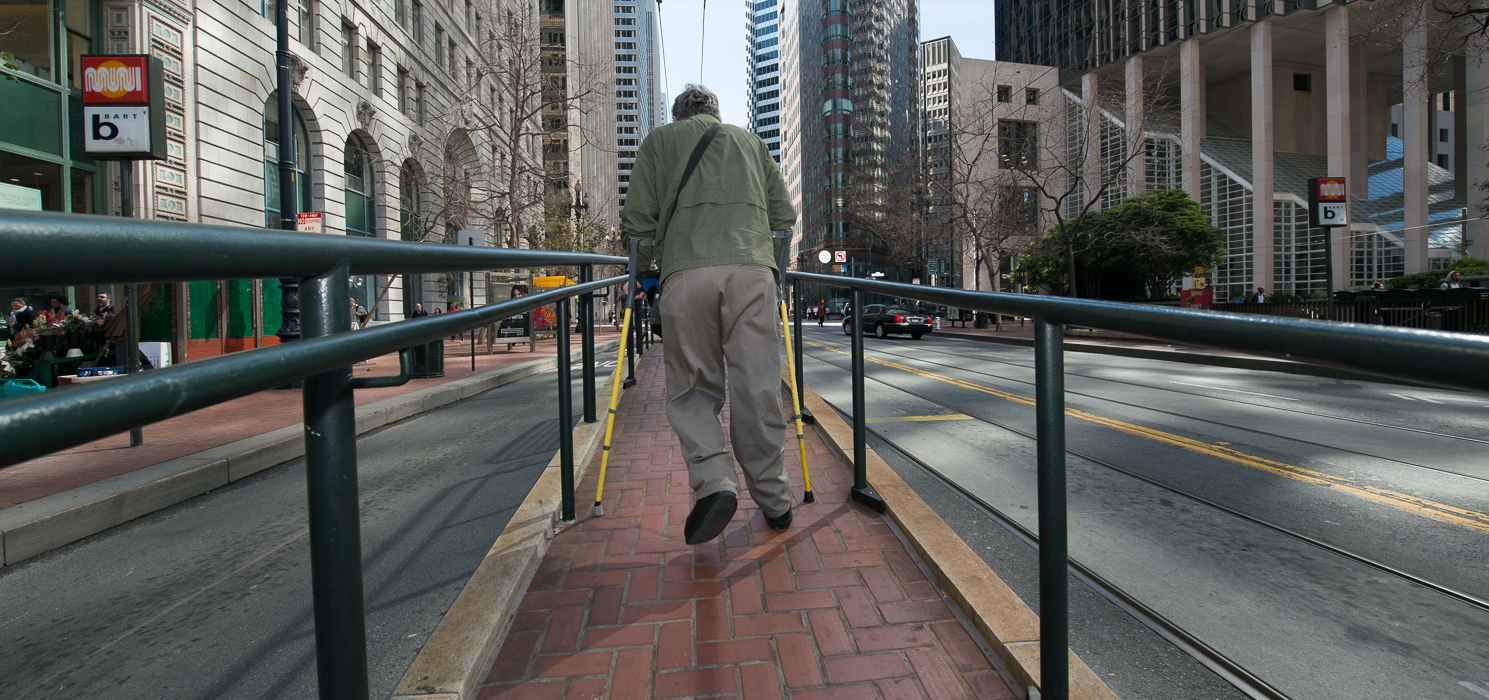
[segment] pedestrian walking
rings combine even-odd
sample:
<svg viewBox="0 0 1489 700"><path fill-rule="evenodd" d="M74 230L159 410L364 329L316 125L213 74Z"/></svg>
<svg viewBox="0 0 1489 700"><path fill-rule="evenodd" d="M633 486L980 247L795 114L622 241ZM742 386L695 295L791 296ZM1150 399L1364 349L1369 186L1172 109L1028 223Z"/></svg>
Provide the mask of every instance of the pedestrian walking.
<svg viewBox="0 0 1489 700"><path fill-rule="evenodd" d="M1440 290L1458 289L1462 288L1461 277L1461 272L1453 269L1440 286Z"/></svg>
<svg viewBox="0 0 1489 700"><path fill-rule="evenodd" d="M819 327L825 326L824 325L827 313L827 309L824 298L821 302L817 309L817 318Z"/></svg>
<svg viewBox="0 0 1489 700"><path fill-rule="evenodd" d="M781 342L777 303L775 242L770 231L791 228L798 219L781 174L764 143L749 131L721 123L717 97L703 86L690 85L675 100L672 109L673 123L651 130L637 154L622 219L626 234L654 238L654 245L640 250L642 271L656 261L665 293L658 302L662 324L667 330L663 344L668 418L681 443L696 501L683 527L686 542L697 545L721 535L737 509L734 458L743 469L747 487L771 527L781 529L791 525L793 499L783 464L783 439L787 428L780 404ZM726 394L726 362L733 458L729 454L720 417Z"/></svg>

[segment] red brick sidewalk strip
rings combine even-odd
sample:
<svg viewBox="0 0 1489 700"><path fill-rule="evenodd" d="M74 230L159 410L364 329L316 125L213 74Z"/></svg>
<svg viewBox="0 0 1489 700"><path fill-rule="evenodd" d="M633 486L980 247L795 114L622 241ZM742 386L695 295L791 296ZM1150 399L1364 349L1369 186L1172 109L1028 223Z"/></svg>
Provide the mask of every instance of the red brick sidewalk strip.
<svg viewBox="0 0 1489 700"><path fill-rule="evenodd" d="M626 393L617 422L602 519L585 515L554 537L478 697L488 699L717 697L755 699L874 698L1011 698L1015 697L882 517L847 501L851 478L814 433L807 433L816 503L799 507L791 530L772 532L746 494L734 521L721 539L695 548L684 544L681 528L693 500L679 447L664 414L663 374L658 351L643 358L650 366L638 386ZM581 504L593 493L599 466L593 463L579 490ZM787 445L787 468L800 488L795 444Z"/></svg>

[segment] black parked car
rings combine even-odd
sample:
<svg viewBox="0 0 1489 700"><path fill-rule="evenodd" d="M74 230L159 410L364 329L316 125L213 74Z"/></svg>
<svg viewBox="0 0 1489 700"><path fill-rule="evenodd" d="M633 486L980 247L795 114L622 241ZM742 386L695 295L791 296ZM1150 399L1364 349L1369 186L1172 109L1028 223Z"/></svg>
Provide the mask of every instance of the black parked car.
<svg viewBox="0 0 1489 700"><path fill-rule="evenodd" d="M888 306L881 304L872 304L864 307L863 314L863 324L865 332L870 332L878 338L886 338L891 334L908 334L917 340L932 330L931 322L925 315L917 313L903 306ZM852 320L849 318L844 321L843 328L845 335L852 335Z"/></svg>

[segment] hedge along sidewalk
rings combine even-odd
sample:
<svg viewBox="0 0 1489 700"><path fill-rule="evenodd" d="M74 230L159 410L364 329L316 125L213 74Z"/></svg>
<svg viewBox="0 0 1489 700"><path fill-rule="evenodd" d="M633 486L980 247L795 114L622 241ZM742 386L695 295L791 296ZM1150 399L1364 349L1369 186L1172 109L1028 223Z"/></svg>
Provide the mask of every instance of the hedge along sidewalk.
<svg viewBox="0 0 1489 700"><path fill-rule="evenodd" d="M465 700L475 695L516 610L554 535L562 527L561 452L556 452L541 475L405 673L393 695L393 700ZM573 431L574 484L580 484L603 441L607 413L597 409L596 423L578 423ZM599 409L606 409L614 379L614 370L601 376L597 392ZM576 487L576 518L588 513L592 502L584 490ZM648 364L638 357L634 373L639 383Z"/></svg>
<svg viewBox="0 0 1489 700"><path fill-rule="evenodd" d="M871 448L866 448L866 478L888 505L887 513L932 573L938 584L972 623L1014 681L1023 687L1040 686L1039 618L941 518ZM806 406L816 418L814 428L843 466L852 469L853 430L834 409L808 387L803 387ZM1070 697L1077 700L1118 700L1116 695L1074 652L1069 652ZM789 378L783 376L783 383L789 393Z"/></svg>
<svg viewBox="0 0 1489 700"><path fill-rule="evenodd" d="M230 435L239 439L16 504L0 509L0 565L8 566L202 494L264 470L296 459L304 455L303 422L257 433ZM357 390L363 392L393 393L389 397L356 407L356 430L359 435L557 367L555 354L551 355L424 387L412 383L393 389ZM277 395L264 392L172 419L192 426L194 418L206 417L209 424L198 427L211 431L212 410L228 411L257 408L275 411L281 420L285 411L300 412L299 391L287 391ZM605 360L605 351L615 349L618 339L596 343L597 364ZM446 366L467 359L446 354ZM11 468L16 469L51 458L46 457ZM153 431L146 427L147 445ZM510 357L519 358L527 353L513 353ZM396 368L396 354L389 363Z"/></svg>

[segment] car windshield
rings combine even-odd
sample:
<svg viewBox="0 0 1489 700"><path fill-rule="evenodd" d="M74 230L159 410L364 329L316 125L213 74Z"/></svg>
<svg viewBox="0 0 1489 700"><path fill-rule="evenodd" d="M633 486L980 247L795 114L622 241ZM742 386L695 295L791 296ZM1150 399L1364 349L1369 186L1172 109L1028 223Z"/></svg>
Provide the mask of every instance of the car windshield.
<svg viewBox="0 0 1489 700"><path fill-rule="evenodd" d="M887 309L887 313L892 314L908 315L916 313L904 307L895 306Z"/></svg>

